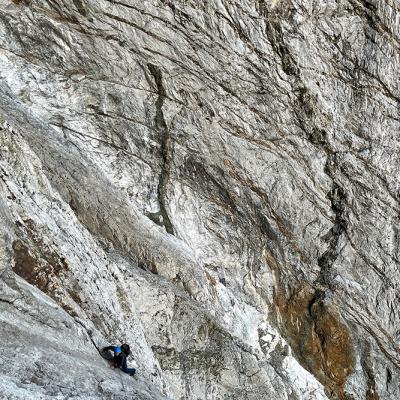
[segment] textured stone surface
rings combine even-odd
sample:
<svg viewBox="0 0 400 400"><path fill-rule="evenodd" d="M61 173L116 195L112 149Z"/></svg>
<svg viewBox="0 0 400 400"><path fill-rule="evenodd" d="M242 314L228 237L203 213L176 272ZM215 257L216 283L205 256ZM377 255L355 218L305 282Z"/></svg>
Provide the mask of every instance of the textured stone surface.
<svg viewBox="0 0 400 400"><path fill-rule="evenodd" d="M399 262L399 88L400 6L395 0L239 0L175 1L93 0L0 0L0 208L1 338L1 387L7 398L100 398L181 399L400 399ZM96 347L122 340L130 342L139 373L136 381L111 371L97 354Z"/></svg>

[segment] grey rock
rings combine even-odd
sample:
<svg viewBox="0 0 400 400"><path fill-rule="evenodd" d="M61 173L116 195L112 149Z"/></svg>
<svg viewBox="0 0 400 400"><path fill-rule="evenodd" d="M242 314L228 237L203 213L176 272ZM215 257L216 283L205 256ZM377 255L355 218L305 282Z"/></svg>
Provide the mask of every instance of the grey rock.
<svg viewBox="0 0 400 400"><path fill-rule="evenodd" d="M5 398L182 399L400 399L399 262L399 82L400 8L394 0L243 0L237 1L119 0L0 0L0 275L1 395ZM138 371L137 382L110 369L96 350L105 344L129 341Z"/></svg>

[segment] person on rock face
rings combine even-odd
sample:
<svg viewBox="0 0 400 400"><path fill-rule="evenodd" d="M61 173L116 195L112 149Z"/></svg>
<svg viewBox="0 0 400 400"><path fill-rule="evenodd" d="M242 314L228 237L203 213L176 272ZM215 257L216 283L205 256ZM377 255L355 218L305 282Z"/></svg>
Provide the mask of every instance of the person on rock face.
<svg viewBox="0 0 400 400"><path fill-rule="evenodd" d="M110 346L102 348L102 353L104 357L110 360L115 368L120 368L124 372L132 376L135 374L136 370L135 368L127 368L127 358L130 353L130 346L127 344L123 344L120 346ZM112 358L106 355L111 351L114 353Z"/></svg>

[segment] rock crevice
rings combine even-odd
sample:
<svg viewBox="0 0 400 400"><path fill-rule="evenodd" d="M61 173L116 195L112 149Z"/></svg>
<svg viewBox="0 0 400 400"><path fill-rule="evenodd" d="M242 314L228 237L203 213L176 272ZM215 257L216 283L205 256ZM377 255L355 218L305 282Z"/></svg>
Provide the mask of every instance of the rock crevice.
<svg viewBox="0 0 400 400"><path fill-rule="evenodd" d="M161 150L162 160L161 171L157 190L161 216L163 225L168 233L173 235L174 231L173 226L168 214L166 205L167 191L167 187L170 179L173 157L173 140L165 120L163 112L163 106L166 95L166 91L163 85L162 74L161 69L157 66L152 64L148 64L148 68L155 81L158 95L156 102L156 114L154 120L155 126L161 137Z"/></svg>

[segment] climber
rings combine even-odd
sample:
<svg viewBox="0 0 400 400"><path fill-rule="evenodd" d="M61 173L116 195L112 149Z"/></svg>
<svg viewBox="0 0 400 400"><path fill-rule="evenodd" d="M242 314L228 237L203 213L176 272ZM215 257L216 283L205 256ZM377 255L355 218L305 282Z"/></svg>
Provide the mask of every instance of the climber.
<svg viewBox="0 0 400 400"><path fill-rule="evenodd" d="M130 375L130 376L134 376L136 369L127 367L127 358L130 353L130 346L127 344L123 344L120 346L110 346L102 348L102 353L103 357L112 362L112 366L116 368L120 368L124 372ZM113 356L110 356L110 351L114 352Z"/></svg>

